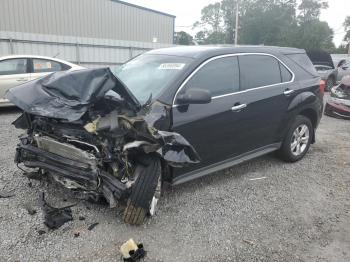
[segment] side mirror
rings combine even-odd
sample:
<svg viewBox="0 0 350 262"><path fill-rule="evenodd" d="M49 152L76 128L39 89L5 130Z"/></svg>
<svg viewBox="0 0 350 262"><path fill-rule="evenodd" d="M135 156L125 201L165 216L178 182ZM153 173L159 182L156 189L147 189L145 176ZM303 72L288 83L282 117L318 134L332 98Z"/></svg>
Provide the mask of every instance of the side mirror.
<svg viewBox="0 0 350 262"><path fill-rule="evenodd" d="M210 103L211 101L211 94L210 92L206 90L193 88L188 90L183 94L178 95L178 96L175 103L183 105L190 104L203 104Z"/></svg>

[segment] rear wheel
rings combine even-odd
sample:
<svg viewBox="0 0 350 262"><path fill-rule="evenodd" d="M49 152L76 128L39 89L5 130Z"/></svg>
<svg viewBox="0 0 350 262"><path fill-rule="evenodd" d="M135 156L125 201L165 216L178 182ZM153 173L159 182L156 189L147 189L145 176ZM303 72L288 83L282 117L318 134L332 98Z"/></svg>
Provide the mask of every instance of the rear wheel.
<svg viewBox="0 0 350 262"><path fill-rule="evenodd" d="M285 138L282 144L282 146L279 152L282 159L288 162L295 162L303 158L307 152L309 148L314 134L313 127L310 120L306 116L298 115L291 126L291 127L287 133Z"/></svg>
<svg viewBox="0 0 350 262"><path fill-rule="evenodd" d="M157 193L161 189L157 190L161 181L161 164L160 159L155 155L151 155L147 160L145 165L138 165L135 170L135 174L138 176L132 188L132 191L130 197L127 202L127 206L124 212L124 222L129 224L138 225L142 224L147 214L153 213L159 197Z"/></svg>

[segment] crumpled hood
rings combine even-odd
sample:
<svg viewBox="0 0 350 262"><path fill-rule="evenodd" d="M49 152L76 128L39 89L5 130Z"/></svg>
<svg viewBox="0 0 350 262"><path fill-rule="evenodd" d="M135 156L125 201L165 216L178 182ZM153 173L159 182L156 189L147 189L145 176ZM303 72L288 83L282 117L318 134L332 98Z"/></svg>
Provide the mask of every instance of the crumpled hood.
<svg viewBox="0 0 350 262"><path fill-rule="evenodd" d="M109 68L103 68L99 69L90 69L74 71L65 71L53 73L40 79L34 80L12 88L7 93L5 97L17 106L26 112L30 114L73 121L80 119L84 113L88 110L91 105L103 98L108 91L112 90L119 94L135 112L139 110L141 106L135 97L119 79L113 75Z"/></svg>

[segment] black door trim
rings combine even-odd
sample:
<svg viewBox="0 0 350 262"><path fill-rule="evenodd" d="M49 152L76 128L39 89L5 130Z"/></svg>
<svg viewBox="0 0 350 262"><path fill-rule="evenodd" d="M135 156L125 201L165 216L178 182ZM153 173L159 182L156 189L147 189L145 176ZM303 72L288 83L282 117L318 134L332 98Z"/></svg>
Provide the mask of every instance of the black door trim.
<svg viewBox="0 0 350 262"><path fill-rule="evenodd" d="M172 185L176 185L184 183L194 179L196 179L210 174L230 167L252 159L266 154L277 150L280 148L282 143L273 143L275 144L268 145L254 150L232 158L213 164L184 174L173 179Z"/></svg>

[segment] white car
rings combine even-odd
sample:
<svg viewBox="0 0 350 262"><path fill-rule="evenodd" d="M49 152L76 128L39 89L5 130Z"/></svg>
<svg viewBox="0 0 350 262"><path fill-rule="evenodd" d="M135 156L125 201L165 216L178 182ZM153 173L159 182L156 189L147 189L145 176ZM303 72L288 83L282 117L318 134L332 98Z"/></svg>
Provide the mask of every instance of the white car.
<svg viewBox="0 0 350 262"><path fill-rule="evenodd" d="M8 56L0 57L0 107L11 106L13 105L5 98L6 91L12 87L13 87L57 71L74 70L79 70L85 68L66 61L54 58L41 56L25 55L14 55L12 56Z"/></svg>

